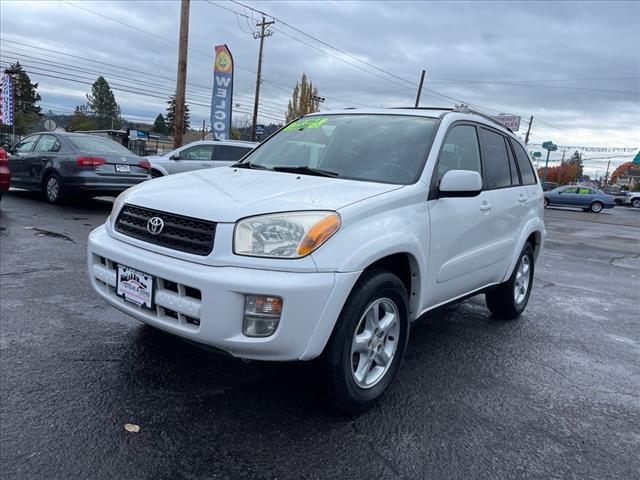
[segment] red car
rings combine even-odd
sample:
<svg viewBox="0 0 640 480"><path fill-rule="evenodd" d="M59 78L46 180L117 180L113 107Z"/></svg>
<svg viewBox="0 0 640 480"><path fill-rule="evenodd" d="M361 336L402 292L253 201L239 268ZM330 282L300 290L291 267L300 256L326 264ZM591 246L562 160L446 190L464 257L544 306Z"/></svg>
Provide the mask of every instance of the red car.
<svg viewBox="0 0 640 480"><path fill-rule="evenodd" d="M8 161L8 155L4 149L0 148L0 200L3 193L9 190L11 178Z"/></svg>

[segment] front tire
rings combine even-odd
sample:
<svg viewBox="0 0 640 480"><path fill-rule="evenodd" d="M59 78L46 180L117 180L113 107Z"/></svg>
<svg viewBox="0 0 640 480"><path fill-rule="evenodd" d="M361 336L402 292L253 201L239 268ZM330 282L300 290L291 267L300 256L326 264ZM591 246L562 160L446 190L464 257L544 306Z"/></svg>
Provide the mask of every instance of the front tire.
<svg viewBox="0 0 640 480"><path fill-rule="evenodd" d="M54 173L48 175L45 179L43 186L44 195L48 203L54 204L58 204L62 203L65 198L64 191L64 187L62 181L58 175Z"/></svg>
<svg viewBox="0 0 640 480"><path fill-rule="evenodd" d="M399 370L405 352L409 334L409 323L408 295L403 284L397 276L382 270L372 270L364 273L349 296L345 304L323 355L323 360L331 400L335 407L345 412L361 412L373 406L377 400L389 386Z"/></svg>
<svg viewBox="0 0 640 480"><path fill-rule="evenodd" d="M638 198L632 200L631 204L633 208L640 208L640 199Z"/></svg>
<svg viewBox="0 0 640 480"><path fill-rule="evenodd" d="M490 290L485 293L486 304L489 310L498 317L506 319L513 319L518 317L524 310L528 302L532 288L534 273L534 262L533 249L531 244L527 242L519 257L514 270L509 280Z"/></svg>
<svg viewBox="0 0 640 480"><path fill-rule="evenodd" d="M604 207L604 205L600 202L596 201L592 203L590 207L590 211L594 213L600 213Z"/></svg>
<svg viewBox="0 0 640 480"><path fill-rule="evenodd" d="M544 208L547 208L549 205L549 201L547 197L545 197L544 200Z"/></svg>
<svg viewBox="0 0 640 480"><path fill-rule="evenodd" d="M156 170L152 170L151 172L151 176L153 180L154 179L162 177L163 175L162 173Z"/></svg>

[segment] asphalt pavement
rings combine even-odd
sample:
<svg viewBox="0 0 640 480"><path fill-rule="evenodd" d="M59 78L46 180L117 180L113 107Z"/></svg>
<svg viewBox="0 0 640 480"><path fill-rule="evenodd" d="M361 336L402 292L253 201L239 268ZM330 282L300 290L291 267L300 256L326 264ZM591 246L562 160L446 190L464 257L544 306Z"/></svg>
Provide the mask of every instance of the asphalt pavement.
<svg viewBox="0 0 640 480"><path fill-rule="evenodd" d="M549 240L537 266L533 294L521 319L505 322L491 317L480 296L430 314L413 324L406 359L395 383L377 407L361 415L345 416L327 407L315 363L249 363L207 352L135 321L104 303L89 287L85 262L87 234L108 217L110 201L94 200L71 206L49 206L32 193L12 191L0 202L0 476L9 479L73 478L208 479L216 478L273 479L369 479L384 478L437 479L558 478L637 479L640 464L640 210L617 208L597 214L557 209L546 210ZM125 430L125 423L139 426L138 433Z"/></svg>

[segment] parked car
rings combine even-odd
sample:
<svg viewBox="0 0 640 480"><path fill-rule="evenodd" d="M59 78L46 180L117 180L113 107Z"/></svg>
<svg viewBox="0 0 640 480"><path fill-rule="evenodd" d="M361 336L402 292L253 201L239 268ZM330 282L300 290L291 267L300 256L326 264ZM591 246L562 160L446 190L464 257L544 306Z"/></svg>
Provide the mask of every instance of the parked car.
<svg viewBox="0 0 640 480"><path fill-rule="evenodd" d="M624 202L626 205L630 205L635 208L640 208L640 192L627 192L626 197Z"/></svg>
<svg viewBox="0 0 640 480"><path fill-rule="evenodd" d="M570 185L560 187L544 193L544 202L545 208L549 206L580 207L584 211L590 211L594 213L600 213L603 209L612 208L616 205L614 197L594 188L577 185Z"/></svg>
<svg viewBox="0 0 640 480"><path fill-rule="evenodd" d="M548 182L542 181L541 184L542 190L546 192L554 189L558 187L558 183L552 182Z"/></svg>
<svg viewBox="0 0 640 480"><path fill-rule="evenodd" d="M118 197L108 220L90 234L88 242L88 269L92 286L107 302L138 320L175 335L219 349L239 358L281 361L321 358L334 405L347 412L368 408L388 388L400 367L410 332L410 322L442 305L484 292L488 309L499 318L515 318L524 311L532 288L534 265L544 243L543 193L523 143L511 131L487 117L462 110L392 109L356 111L350 110L304 116L280 130L235 165L163 178L132 188Z"/></svg>
<svg viewBox="0 0 640 480"><path fill-rule="evenodd" d="M8 155L6 151L2 148L0 148L0 200L2 199L2 195L8 191L10 187L11 180L11 176L8 164Z"/></svg>
<svg viewBox="0 0 640 480"><path fill-rule="evenodd" d="M614 199L616 206L620 206L625 204L627 196L627 191L618 189L605 189L604 192L605 193L614 197Z"/></svg>
<svg viewBox="0 0 640 480"><path fill-rule="evenodd" d="M10 150L9 166L12 177L11 186L43 192L47 201L51 203L59 203L70 198L83 196L87 197L101 195L117 195L128 188L150 178L150 165L148 161L135 155L123 146L112 140L88 134L48 132L27 136Z"/></svg>
<svg viewBox="0 0 640 480"><path fill-rule="evenodd" d="M154 178L171 174L216 167L228 166L238 161L259 144L258 143L234 141L208 141L204 140L191 143L163 155L146 157L151 164L151 171Z"/></svg>

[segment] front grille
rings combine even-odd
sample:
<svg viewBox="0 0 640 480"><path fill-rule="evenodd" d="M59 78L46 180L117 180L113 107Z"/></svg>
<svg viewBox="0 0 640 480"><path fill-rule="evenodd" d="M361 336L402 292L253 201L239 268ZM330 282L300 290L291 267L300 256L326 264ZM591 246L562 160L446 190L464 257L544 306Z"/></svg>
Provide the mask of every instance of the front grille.
<svg viewBox="0 0 640 480"><path fill-rule="evenodd" d="M115 229L120 233L154 244L192 254L206 256L212 252L216 224L212 222L155 210L131 205L125 205L120 212L116 220ZM160 217L165 224L160 234L152 234L147 228L148 221L154 217Z"/></svg>

